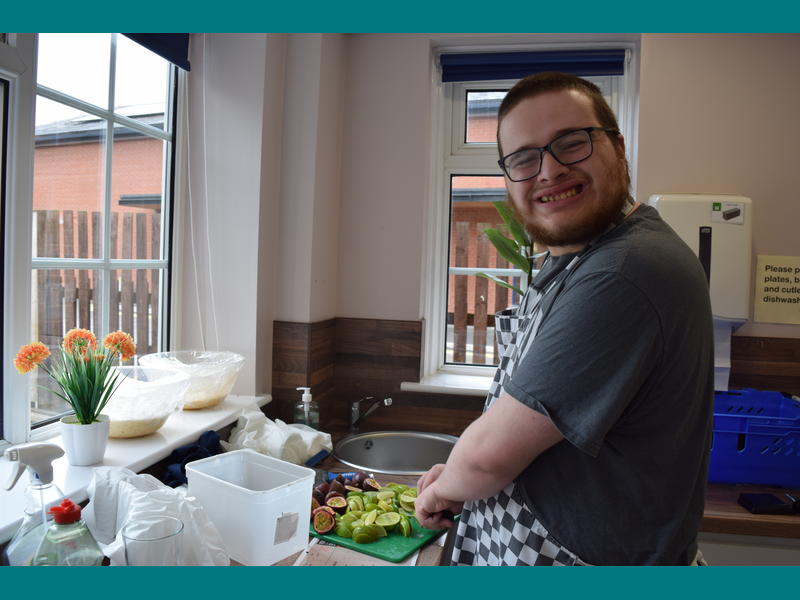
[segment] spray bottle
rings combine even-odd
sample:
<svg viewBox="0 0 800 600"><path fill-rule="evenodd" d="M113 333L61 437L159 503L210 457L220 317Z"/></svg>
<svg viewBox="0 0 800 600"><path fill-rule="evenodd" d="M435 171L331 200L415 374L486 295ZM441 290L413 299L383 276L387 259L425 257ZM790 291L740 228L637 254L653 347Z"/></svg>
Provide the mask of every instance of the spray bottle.
<svg viewBox="0 0 800 600"><path fill-rule="evenodd" d="M297 390L303 392L301 399L295 406L294 413L294 423L303 423L315 429L319 429L319 409L317 403L312 400L312 396L309 387L298 387Z"/></svg>
<svg viewBox="0 0 800 600"><path fill-rule="evenodd" d="M2 557L3 563L13 566L25 566L30 564L52 520L52 515L48 515L48 509L61 503L65 496L53 482L53 472L52 461L62 456L64 452L60 447L50 443L34 442L11 447L5 451L5 458L13 464L11 475L5 486L5 490L11 490L18 481L24 470L28 470L29 482L25 492L25 506L22 524L7 546Z"/></svg>

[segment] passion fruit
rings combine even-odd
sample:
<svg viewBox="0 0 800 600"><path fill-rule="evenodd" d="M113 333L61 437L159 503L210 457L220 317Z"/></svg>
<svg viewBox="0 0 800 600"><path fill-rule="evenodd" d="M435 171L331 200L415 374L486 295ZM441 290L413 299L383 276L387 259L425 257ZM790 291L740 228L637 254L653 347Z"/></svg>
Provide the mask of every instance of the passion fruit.
<svg viewBox="0 0 800 600"><path fill-rule="evenodd" d="M333 514L330 513L324 510L319 510L314 513L312 521L315 532L322 534L329 533L334 527L336 523ZM320 507L320 509L328 507Z"/></svg>
<svg viewBox="0 0 800 600"><path fill-rule="evenodd" d="M344 484L337 480L333 480L330 485L330 491L336 491L342 493L343 495L346 494L347 490Z"/></svg>
<svg viewBox="0 0 800 600"><path fill-rule="evenodd" d="M371 478L365 478L362 484L362 489L366 491L377 491L381 489L380 485L375 479Z"/></svg>
<svg viewBox="0 0 800 600"><path fill-rule="evenodd" d="M330 498L335 497L344 497L344 493L343 495L342 493L337 491L331 490L324 498L326 504Z"/></svg>
<svg viewBox="0 0 800 600"><path fill-rule="evenodd" d="M314 489L319 491L323 496L327 494L330 490L330 484L326 482L322 482L317 485Z"/></svg>
<svg viewBox="0 0 800 600"><path fill-rule="evenodd" d="M330 507L335 511L340 514L344 514L348 507L347 501L344 497L340 496L334 496L326 501L326 506Z"/></svg>
<svg viewBox="0 0 800 600"><path fill-rule="evenodd" d="M319 504L323 504L325 500L325 494L324 494L320 491L316 489L312 490L312 497L316 499L318 503Z"/></svg>
<svg viewBox="0 0 800 600"><path fill-rule="evenodd" d="M312 516L317 514L321 512L326 512L334 517L336 513L332 507L326 505L322 505L312 511Z"/></svg>
<svg viewBox="0 0 800 600"><path fill-rule="evenodd" d="M363 492L361 488L353 485L345 485L345 489L350 493L354 492L359 493Z"/></svg>
<svg viewBox="0 0 800 600"><path fill-rule="evenodd" d="M312 514L315 509L320 508L320 504L316 497L312 496L311 503L311 508Z"/></svg>
<svg viewBox="0 0 800 600"><path fill-rule="evenodd" d="M362 471L358 471L354 476L352 480L353 480L354 485L358 486L362 486L364 480L368 478L368 474Z"/></svg>

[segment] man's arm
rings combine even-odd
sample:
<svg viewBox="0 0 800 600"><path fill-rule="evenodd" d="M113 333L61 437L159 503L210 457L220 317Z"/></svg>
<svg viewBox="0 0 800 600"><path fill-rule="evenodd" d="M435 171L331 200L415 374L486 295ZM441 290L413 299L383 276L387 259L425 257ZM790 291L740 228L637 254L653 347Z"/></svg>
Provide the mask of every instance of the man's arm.
<svg viewBox="0 0 800 600"><path fill-rule="evenodd" d="M548 417L519 402L504 391L489 409L466 429L453 449L446 464L434 481L426 485L416 501L417 517L423 526L433 528L449 526L449 522L441 515L442 511L456 512L464 500L489 497L504 488L540 454L564 438Z"/></svg>

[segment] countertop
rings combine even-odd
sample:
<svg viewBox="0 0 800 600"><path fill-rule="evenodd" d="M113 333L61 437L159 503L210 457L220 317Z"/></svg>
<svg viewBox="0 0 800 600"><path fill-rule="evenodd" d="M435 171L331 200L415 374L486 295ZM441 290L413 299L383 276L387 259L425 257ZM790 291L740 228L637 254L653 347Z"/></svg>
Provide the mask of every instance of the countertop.
<svg viewBox="0 0 800 600"><path fill-rule="evenodd" d="M139 438L109 440L102 466L123 467L139 472L167 457L176 448L195 441L202 432L209 430L218 430L236 421L242 409L255 405L263 406L272 400L271 396L244 396L230 395L221 404L201 410L176 411L156 433ZM92 480L94 465L82 467L68 465L65 455L53 462L54 482L65 495L79 504L88 499L87 487ZM24 474L11 491L0 490L0 547L9 540L21 522L25 501L24 492L28 475ZM6 481L11 471L11 465L3 458L0 462L0 481ZM62 445L61 437L57 435L50 439L37 440Z"/></svg>
<svg viewBox="0 0 800 600"><path fill-rule="evenodd" d="M800 514L786 515L761 515L751 513L737 503L737 499L740 493L757 492L773 494L788 503L788 499L783 495L787 492L796 498L800 498L800 489L742 484L717 484L713 483L708 485L704 515L701 527L702 532L800 539Z"/></svg>

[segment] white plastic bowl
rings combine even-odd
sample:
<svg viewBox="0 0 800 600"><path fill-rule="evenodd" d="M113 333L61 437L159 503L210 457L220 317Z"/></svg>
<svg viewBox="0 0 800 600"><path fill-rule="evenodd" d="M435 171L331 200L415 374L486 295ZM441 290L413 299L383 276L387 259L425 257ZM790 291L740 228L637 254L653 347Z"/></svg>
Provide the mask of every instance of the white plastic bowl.
<svg viewBox="0 0 800 600"><path fill-rule="evenodd" d="M172 370L138 366L115 367L120 374L119 386L101 413L108 415L110 421L109 438L130 438L148 435L160 429L172 413L182 407L185 394L189 386L189 375Z"/></svg>
<svg viewBox="0 0 800 600"><path fill-rule="evenodd" d="M186 374L190 377L189 387L186 393L183 406L184 410L200 409L217 405L229 394L244 363L244 356L228 351L172 351L145 355L139 358L140 365L175 370Z"/></svg>

